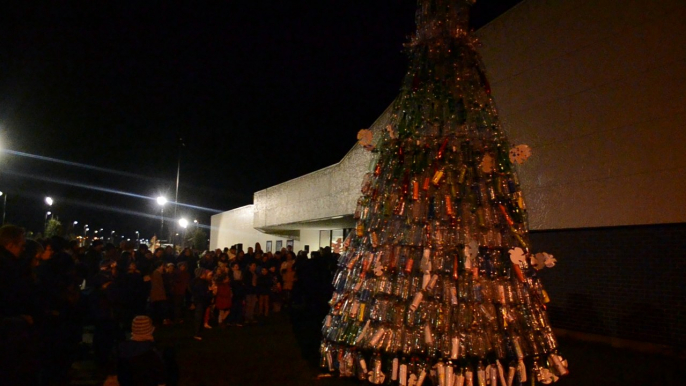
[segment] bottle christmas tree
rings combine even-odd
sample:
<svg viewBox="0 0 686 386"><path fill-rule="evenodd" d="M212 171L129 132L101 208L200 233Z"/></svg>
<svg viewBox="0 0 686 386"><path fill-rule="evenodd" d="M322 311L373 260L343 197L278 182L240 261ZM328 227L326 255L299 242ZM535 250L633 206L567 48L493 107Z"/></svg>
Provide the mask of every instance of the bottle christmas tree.
<svg viewBox="0 0 686 386"><path fill-rule="evenodd" d="M467 32L470 0L418 0L417 33L407 45L411 63L400 94L393 107L391 121L373 147L369 131L358 135L365 147L378 153L376 165L365 177L355 216L358 226L346 240L335 278L331 309L323 324L322 367L377 384L422 385L431 381L441 386L466 385L509 385L530 382L550 383L568 372L545 312L547 298L535 271L555 262L551 255L530 253L526 210L514 165L530 155L526 145L510 149L499 120L474 39Z"/></svg>

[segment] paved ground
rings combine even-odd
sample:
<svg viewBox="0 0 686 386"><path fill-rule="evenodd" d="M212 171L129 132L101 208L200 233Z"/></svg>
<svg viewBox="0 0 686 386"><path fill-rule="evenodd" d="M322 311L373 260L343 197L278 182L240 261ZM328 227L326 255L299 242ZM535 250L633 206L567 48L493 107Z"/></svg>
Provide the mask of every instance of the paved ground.
<svg viewBox="0 0 686 386"><path fill-rule="evenodd" d="M319 330L319 321L303 312L291 314L281 313L263 321L259 325L233 328L205 330L203 342L193 341L190 325L160 328L156 333L157 342L162 346L174 351L179 365L179 385L188 386L239 385L295 385L350 386L360 384L356 381L336 378L316 379L320 372L316 365ZM610 386L614 385L631 386L661 385L666 386L686 384L686 361L677 358L645 354L610 347L602 344L563 339L560 343L563 352L570 362L570 375L558 382L558 386L580 385L599 386ZM77 364L78 370L72 382L73 385L89 385L102 384L102 376L88 360Z"/></svg>

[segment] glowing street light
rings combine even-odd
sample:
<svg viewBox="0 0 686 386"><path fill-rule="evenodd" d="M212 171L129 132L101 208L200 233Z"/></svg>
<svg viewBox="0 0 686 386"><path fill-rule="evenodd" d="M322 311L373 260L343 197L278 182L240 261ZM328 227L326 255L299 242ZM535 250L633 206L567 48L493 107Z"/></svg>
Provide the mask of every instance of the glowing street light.
<svg viewBox="0 0 686 386"><path fill-rule="evenodd" d="M158 196L156 200L161 209L161 222L159 239L161 240L163 236L164 228L164 205L167 203L167 199L163 196Z"/></svg>
<svg viewBox="0 0 686 386"><path fill-rule="evenodd" d="M6 224L5 223L6 204L7 199L7 195L0 191L0 196L4 197L3 198L3 204L2 221L2 225Z"/></svg>
<svg viewBox="0 0 686 386"><path fill-rule="evenodd" d="M52 198L48 196L48 197L45 198L45 201L48 206L52 206L54 202Z"/></svg>
<svg viewBox="0 0 686 386"><path fill-rule="evenodd" d="M187 227L189 223L185 218L181 218L179 221L179 225L183 228L187 228Z"/></svg>

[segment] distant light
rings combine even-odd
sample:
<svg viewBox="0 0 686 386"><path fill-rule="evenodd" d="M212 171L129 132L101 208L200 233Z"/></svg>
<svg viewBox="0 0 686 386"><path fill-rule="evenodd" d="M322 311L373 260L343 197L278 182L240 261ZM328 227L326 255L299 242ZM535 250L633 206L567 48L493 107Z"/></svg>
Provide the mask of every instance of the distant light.
<svg viewBox="0 0 686 386"><path fill-rule="evenodd" d="M188 225L188 220L184 219L186 218L181 218L179 221L179 225L184 228L186 228Z"/></svg>
<svg viewBox="0 0 686 386"><path fill-rule="evenodd" d="M157 196L157 201L158 205L163 206L167 203L167 199L165 197L161 196L159 196L158 198Z"/></svg>
<svg viewBox="0 0 686 386"><path fill-rule="evenodd" d="M78 221L74 221L73 224L74 226L78 224Z"/></svg>
<svg viewBox="0 0 686 386"><path fill-rule="evenodd" d="M53 213L49 211L45 214L48 216L52 214Z"/></svg>
<svg viewBox="0 0 686 386"><path fill-rule="evenodd" d="M196 220L195 218L194 223L197 224L198 222L197 218ZM1 195L1 194L0 193L0 195Z"/></svg>
<svg viewBox="0 0 686 386"><path fill-rule="evenodd" d="M2 190L1 192L0 190L0 196L4 195L3 194Z"/></svg>
<svg viewBox="0 0 686 386"><path fill-rule="evenodd" d="M46 204L50 206L52 206L53 202L54 202L52 198L50 197L46 197L45 200Z"/></svg>
<svg viewBox="0 0 686 386"><path fill-rule="evenodd" d="M127 238L127 241L130 241L130 238Z"/></svg>

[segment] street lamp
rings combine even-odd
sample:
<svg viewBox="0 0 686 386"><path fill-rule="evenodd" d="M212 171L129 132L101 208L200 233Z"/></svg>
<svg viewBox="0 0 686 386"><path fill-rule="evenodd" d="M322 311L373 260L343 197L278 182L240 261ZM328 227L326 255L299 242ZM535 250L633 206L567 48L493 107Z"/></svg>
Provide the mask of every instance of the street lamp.
<svg viewBox="0 0 686 386"><path fill-rule="evenodd" d="M139 241L139 231L135 231L136 235L136 241Z"/></svg>
<svg viewBox="0 0 686 386"><path fill-rule="evenodd" d="M52 198L48 196L48 197L45 198L45 201L48 206L52 206L54 202Z"/></svg>
<svg viewBox="0 0 686 386"><path fill-rule="evenodd" d="M189 223L187 222L189 221L184 218L181 218L179 221L179 225L183 228L187 228L187 227Z"/></svg>
<svg viewBox="0 0 686 386"><path fill-rule="evenodd" d="M47 232L48 222L48 217L51 216L52 212L51 211L47 211L45 217L45 223L44 227Z"/></svg>
<svg viewBox="0 0 686 386"><path fill-rule="evenodd" d="M0 191L0 196L4 197L3 198L3 204L2 221L2 225L6 224L5 223L6 204L7 195Z"/></svg>
<svg viewBox="0 0 686 386"><path fill-rule="evenodd" d="M164 226L164 205L167 203L167 199L163 196L158 196L156 200L161 209L161 223L159 239L162 240L163 236Z"/></svg>

